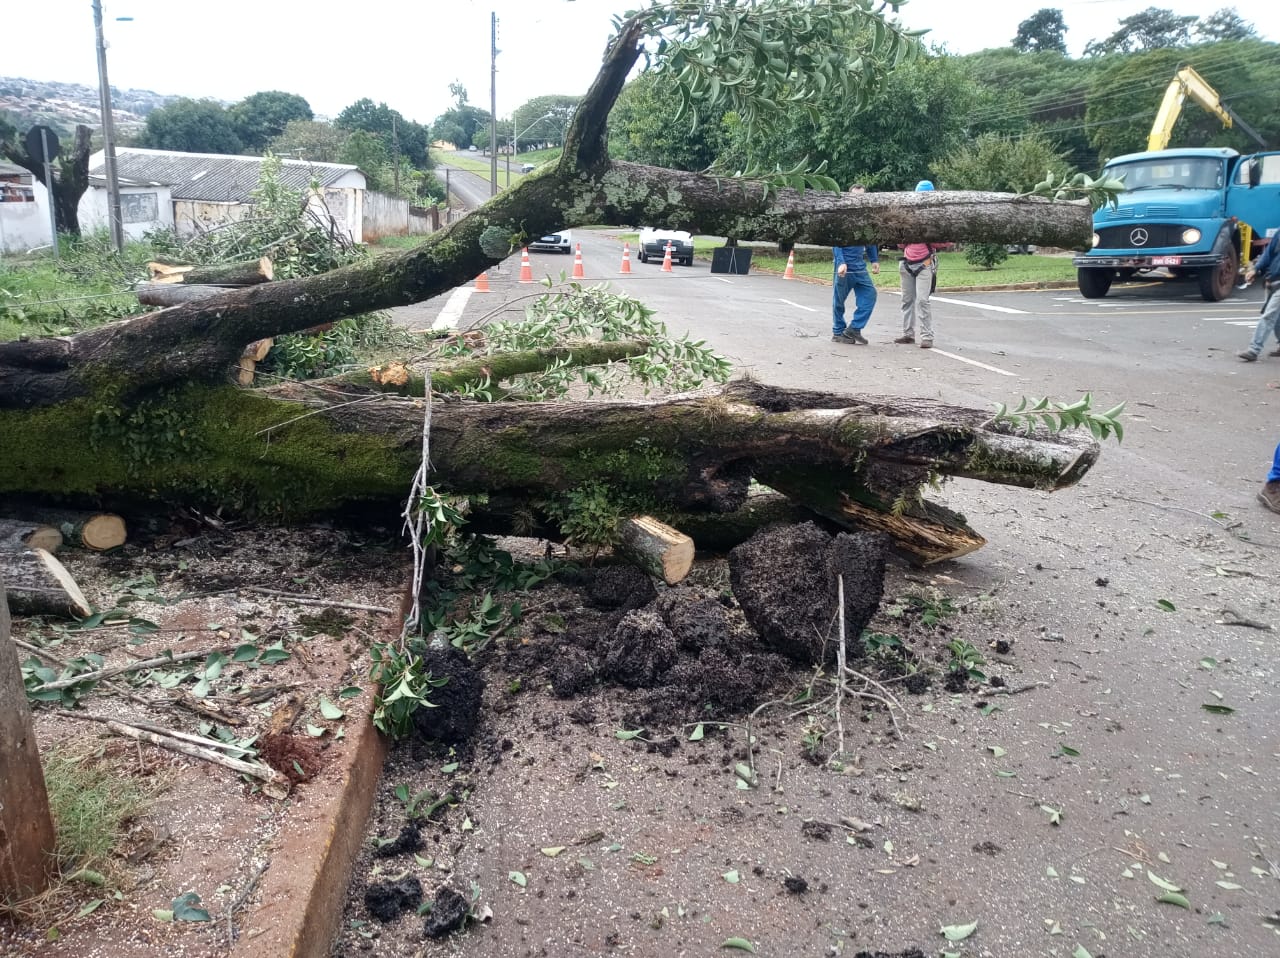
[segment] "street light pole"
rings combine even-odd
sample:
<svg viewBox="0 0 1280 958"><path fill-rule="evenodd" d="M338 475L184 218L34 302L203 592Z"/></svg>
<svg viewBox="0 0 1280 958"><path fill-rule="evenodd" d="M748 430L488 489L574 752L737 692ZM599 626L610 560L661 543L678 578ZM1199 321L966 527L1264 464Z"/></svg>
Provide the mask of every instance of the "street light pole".
<svg viewBox="0 0 1280 958"><path fill-rule="evenodd" d="M106 49L104 39L101 0L93 0L92 5L95 25L104 147L104 166L107 183L109 224L113 246L121 253L124 245L119 186L116 163L114 125L106 61Z"/></svg>

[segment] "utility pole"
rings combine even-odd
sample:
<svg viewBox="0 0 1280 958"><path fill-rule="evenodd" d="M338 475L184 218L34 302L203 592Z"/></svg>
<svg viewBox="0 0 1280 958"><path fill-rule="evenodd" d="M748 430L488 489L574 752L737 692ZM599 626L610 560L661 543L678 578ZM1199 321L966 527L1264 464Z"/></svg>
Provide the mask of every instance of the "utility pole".
<svg viewBox="0 0 1280 958"><path fill-rule="evenodd" d="M491 197L498 192L497 140L496 119L496 59L498 52L496 44L497 32L497 22L496 12L491 12L491 121L490 125L491 133L490 140L491 170Z"/></svg>
<svg viewBox="0 0 1280 958"><path fill-rule="evenodd" d="M104 146L104 166L107 183L109 225L113 244L117 252L122 252L124 245L119 186L116 166L114 124L106 61L106 48L104 40L101 0L94 0L92 5L95 24Z"/></svg>
<svg viewBox="0 0 1280 958"><path fill-rule="evenodd" d="M398 198L400 195L400 154L397 121L394 112L392 118L393 173L394 193Z"/></svg>

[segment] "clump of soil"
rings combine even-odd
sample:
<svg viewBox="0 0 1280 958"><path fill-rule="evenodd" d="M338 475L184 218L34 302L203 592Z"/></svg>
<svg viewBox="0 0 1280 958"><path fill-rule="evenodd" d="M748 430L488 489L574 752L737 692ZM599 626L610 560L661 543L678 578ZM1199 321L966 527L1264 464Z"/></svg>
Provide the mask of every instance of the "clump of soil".
<svg viewBox="0 0 1280 958"><path fill-rule="evenodd" d="M674 635L657 612L646 609L627 612L609 637L599 646L603 658L601 671L606 676L630 687L652 687L658 685L663 675L677 663L677 643Z"/></svg>
<svg viewBox="0 0 1280 958"><path fill-rule="evenodd" d="M371 884L365 891L364 899L366 908L371 916L382 922L389 922L397 918L406 911L416 910L423 900L423 890L420 882L416 877L408 876L397 881Z"/></svg>
<svg viewBox="0 0 1280 958"><path fill-rule="evenodd" d="M431 911L424 925L424 936L431 939L440 939L462 926L466 919L468 908L466 899L455 890L447 886L442 886L437 892L434 898Z"/></svg>
<svg viewBox="0 0 1280 958"><path fill-rule="evenodd" d="M419 708L413 713L413 732L417 737L449 745L457 745L469 742L475 732L480 715L484 681L479 672L464 652L451 646L443 648L428 648L423 656L423 667L435 679L447 678L446 683L430 690L429 699L435 707Z"/></svg>
<svg viewBox="0 0 1280 958"><path fill-rule="evenodd" d="M409 822L403 825L397 837L390 841L379 845L372 852L373 857L386 858L421 850L423 846L418 824Z"/></svg>
<svg viewBox="0 0 1280 958"><path fill-rule="evenodd" d="M732 629L729 609L725 603L702 590L686 588L670 589L659 596L654 603L655 609L669 628L678 638L683 649L687 651L696 652L722 647L730 641Z"/></svg>
<svg viewBox="0 0 1280 958"><path fill-rule="evenodd" d="M969 680L968 672L963 669L951 669L946 672L944 683L944 687L948 692L957 693L962 693L968 690Z"/></svg>
<svg viewBox="0 0 1280 958"><path fill-rule="evenodd" d="M903 686L910 694L917 695L924 694L929 688L931 684L931 680L927 674L921 672L917 672L907 676L903 681Z"/></svg>
<svg viewBox="0 0 1280 958"><path fill-rule="evenodd" d="M324 766L322 747L316 739L306 739L285 733L268 732L262 738L258 747L261 759L277 771L283 774L295 785L315 777Z"/></svg>
<svg viewBox="0 0 1280 958"><path fill-rule="evenodd" d="M787 876L782 882L787 892L794 894L802 894L808 890L808 882L803 877L797 876Z"/></svg>
<svg viewBox="0 0 1280 958"><path fill-rule="evenodd" d="M594 609L628 611L646 606L656 598L657 592L651 577L633 565L606 565L589 574L584 593L587 603Z"/></svg>
<svg viewBox="0 0 1280 958"><path fill-rule="evenodd" d="M345 638L351 625L355 621L353 616L335 608L326 608L314 615L302 614L298 616L298 624L300 628L310 633L323 634L338 638Z"/></svg>
<svg viewBox="0 0 1280 958"><path fill-rule="evenodd" d="M801 828L801 832L804 836L815 840L826 841L830 839L833 829L831 825L824 822L812 820L807 820L802 823Z"/></svg>
<svg viewBox="0 0 1280 958"><path fill-rule="evenodd" d="M766 645L802 665L832 663L836 660L837 576L843 576L845 635L857 638L875 613L882 597L887 539L881 535L865 533L841 534L834 539L811 522L797 525L778 525L761 531L729 553L732 588L748 622Z"/></svg>

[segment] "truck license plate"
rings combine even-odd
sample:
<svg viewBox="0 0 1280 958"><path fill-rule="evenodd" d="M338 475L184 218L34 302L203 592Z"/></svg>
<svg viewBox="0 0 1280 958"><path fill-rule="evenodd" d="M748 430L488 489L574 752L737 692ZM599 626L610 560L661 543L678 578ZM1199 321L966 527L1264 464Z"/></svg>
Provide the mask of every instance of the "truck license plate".
<svg viewBox="0 0 1280 958"><path fill-rule="evenodd" d="M1152 266L1176 266L1181 264L1181 256L1156 256L1152 257Z"/></svg>

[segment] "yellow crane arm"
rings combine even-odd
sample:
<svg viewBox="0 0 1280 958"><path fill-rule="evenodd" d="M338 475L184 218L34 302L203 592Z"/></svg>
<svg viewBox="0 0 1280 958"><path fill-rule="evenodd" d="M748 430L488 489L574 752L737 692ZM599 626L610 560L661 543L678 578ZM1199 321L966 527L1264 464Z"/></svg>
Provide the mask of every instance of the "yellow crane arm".
<svg viewBox="0 0 1280 958"><path fill-rule="evenodd" d="M1207 111L1217 115L1227 129L1233 127L1233 115L1221 102L1218 93L1191 67L1187 66L1180 69L1168 86L1149 135L1148 150L1162 150L1167 148L1175 124L1185 99L1189 96Z"/></svg>

